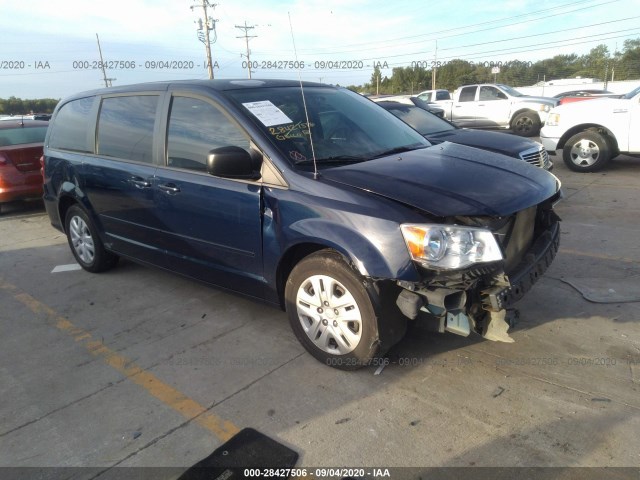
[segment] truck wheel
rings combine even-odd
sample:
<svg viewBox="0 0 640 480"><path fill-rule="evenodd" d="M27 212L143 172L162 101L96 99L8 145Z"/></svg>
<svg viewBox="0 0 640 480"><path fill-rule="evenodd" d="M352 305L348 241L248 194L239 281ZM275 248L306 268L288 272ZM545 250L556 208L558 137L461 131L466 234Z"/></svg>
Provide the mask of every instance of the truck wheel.
<svg viewBox="0 0 640 480"><path fill-rule="evenodd" d="M608 163L611 158L611 152L610 145L604 136L597 132L592 130L588 130L579 133L571 137L565 144L563 151L563 159L568 168L574 171L581 172L590 172L598 170L602 168Z"/></svg>
<svg viewBox="0 0 640 480"><path fill-rule="evenodd" d="M381 342L379 336L378 322L374 304L379 303L374 290L365 286L364 279L349 267L337 251L323 250L310 255L298 263L293 269L286 283L285 292L286 309L292 329L300 342L311 355L324 364L343 370L354 370L370 364L380 349Z"/></svg>
<svg viewBox="0 0 640 480"><path fill-rule="evenodd" d="M535 136L539 134L541 126L539 117L537 113L530 111L525 111L516 115L512 121L511 129L516 135L527 137Z"/></svg>
<svg viewBox="0 0 640 480"><path fill-rule="evenodd" d="M65 219L65 229L70 247L74 256L83 269L95 273L101 272L112 268L118 262L118 256L105 250L99 236L88 215L82 208L77 205L73 205L68 210Z"/></svg>

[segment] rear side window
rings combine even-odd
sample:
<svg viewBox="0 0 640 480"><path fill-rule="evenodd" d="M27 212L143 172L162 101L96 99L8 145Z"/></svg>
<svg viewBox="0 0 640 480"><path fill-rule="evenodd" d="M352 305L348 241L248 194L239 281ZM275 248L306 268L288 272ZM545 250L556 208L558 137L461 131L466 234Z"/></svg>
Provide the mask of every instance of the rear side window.
<svg viewBox="0 0 640 480"><path fill-rule="evenodd" d="M459 97L459 101L462 102L474 101L477 89L477 86L473 86L471 87L466 87L462 88Z"/></svg>
<svg viewBox="0 0 640 480"><path fill-rule="evenodd" d="M0 129L0 147L25 144L38 143L43 143L46 135L47 127L45 126L40 127L24 128L24 127L9 129Z"/></svg>
<svg viewBox="0 0 640 480"><path fill-rule="evenodd" d="M100 155L147 163L153 163L153 135L158 99L158 95L136 95L132 96L113 97L103 99L98 120L98 151Z"/></svg>
<svg viewBox="0 0 640 480"><path fill-rule="evenodd" d="M210 150L226 146L236 146L249 150L250 145L249 140L239 128L233 123L219 110L211 104L199 99L184 97L173 97L168 129L167 152L167 166L205 171L207 157Z"/></svg>
<svg viewBox="0 0 640 480"><path fill-rule="evenodd" d="M436 100L449 100L450 98L449 92L447 91L438 91L436 94Z"/></svg>
<svg viewBox="0 0 640 480"><path fill-rule="evenodd" d="M90 118L91 110L94 101L94 97L88 97L69 102L61 107L56 116L49 139L49 146L50 148L92 153L92 147L89 141L90 136L88 135L87 126L91 124Z"/></svg>

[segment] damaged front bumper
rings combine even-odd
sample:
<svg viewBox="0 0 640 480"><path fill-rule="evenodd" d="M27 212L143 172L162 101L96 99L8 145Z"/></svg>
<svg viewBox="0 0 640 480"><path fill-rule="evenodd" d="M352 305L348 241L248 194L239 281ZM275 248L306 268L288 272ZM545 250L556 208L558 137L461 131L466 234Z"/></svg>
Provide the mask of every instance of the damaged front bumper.
<svg viewBox="0 0 640 480"><path fill-rule="evenodd" d="M559 219L554 216L542 233L538 235L521 257L520 261L505 274L504 265L469 269L461 272L434 275L427 281L421 283L397 282L403 289L397 299L396 303L404 315L411 319L415 319L419 316L427 318L436 331L443 332L447 331L460 335L467 336L473 331L490 340L508 342L514 342L507 333L510 326L514 326L518 312L513 308L514 304L524 296L546 271L558 252L560 237Z"/></svg>

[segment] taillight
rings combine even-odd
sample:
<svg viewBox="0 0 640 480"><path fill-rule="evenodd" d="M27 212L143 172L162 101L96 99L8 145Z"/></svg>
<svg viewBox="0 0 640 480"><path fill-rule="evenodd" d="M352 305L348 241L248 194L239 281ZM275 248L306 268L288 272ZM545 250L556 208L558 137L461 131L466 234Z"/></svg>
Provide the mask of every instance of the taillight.
<svg viewBox="0 0 640 480"><path fill-rule="evenodd" d="M40 166L41 164L40 172L44 183L45 178L44 171L44 156L43 154L40 158Z"/></svg>
<svg viewBox="0 0 640 480"><path fill-rule="evenodd" d="M9 164L9 160L4 154L0 152L0 166L4 166L8 164Z"/></svg>

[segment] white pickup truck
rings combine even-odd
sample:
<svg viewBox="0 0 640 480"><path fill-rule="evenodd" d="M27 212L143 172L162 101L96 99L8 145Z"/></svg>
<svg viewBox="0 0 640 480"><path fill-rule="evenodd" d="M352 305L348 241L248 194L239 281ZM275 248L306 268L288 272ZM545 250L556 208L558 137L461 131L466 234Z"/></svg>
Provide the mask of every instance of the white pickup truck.
<svg viewBox="0 0 640 480"><path fill-rule="evenodd" d="M558 104L558 99L543 97L526 96L511 87L501 84L478 84L462 86L455 90L452 100L439 100L436 95L435 102L445 109L445 118L460 127L483 128L501 128L510 129L515 133L522 136L537 136L549 111ZM436 92L440 91L428 91L421 93Z"/></svg>
<svg viewBox="0 0 640 480"><path fill-rule="evenodd" d="M580 172L591 172L602 168L613 158L621 153L635 155L640 153L640 87L619 98L602 98L581 102L571 103L559 106L551 111L541 132L541 141L550 154L554 154L557 149L563 149L563 159L569 169Z"/></svg>

